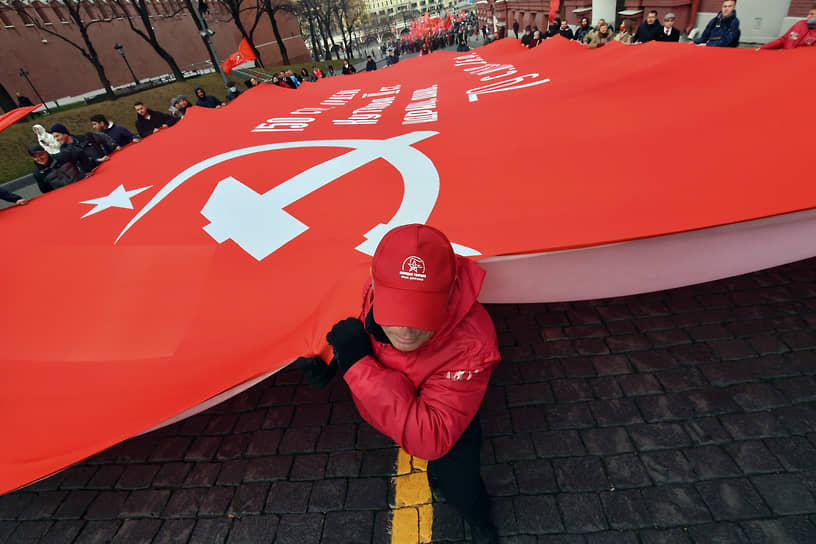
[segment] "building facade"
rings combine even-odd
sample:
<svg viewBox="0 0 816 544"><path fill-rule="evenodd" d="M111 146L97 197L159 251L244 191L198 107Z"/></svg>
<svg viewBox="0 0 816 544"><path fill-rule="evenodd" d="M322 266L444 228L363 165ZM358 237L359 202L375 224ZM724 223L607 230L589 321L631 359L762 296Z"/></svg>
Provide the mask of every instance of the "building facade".
<svg viewBox="0 0 816 544"><path fill-rule="evenodd" d="M94 67L79 51L62 40L38 28L26 16L80 44L82 40L77 25L70 21L65 7L60 0L13 2L0 0L0 50L4 54L0 69L0 85L12 96L18 91L36 101L29 85L19 73L24 70L44 100L49 101L65 97L81 95L102 88L101 82ZM170 68L148 43L131 30L125 16L112 0L86 0L81 3L81 13L94 24L87 25L89 36L99 56L109 80L114 87L134 81L123 57L113 47L120 43L128 63L137 77L143 79L170 73ZM203 67L209 56L191 14L184 9L181 0L148 0L148 12L159 42L171 55L182 70ZM207 0L208 7L205 19L213 33L212 39L220 61L237 51L241 36L223 5L215 0ZM293 16L279 12L277 20L291 63L308 61L310 57ZM267 16L263 16L253 37L265 66L281 65L281 55ZM141 29L141 21L129 10L136 27ZM25 16L21 16L15 8L23 9Z"/></svg>
<svg viewBox="0 0 816 544"><path fill-rule="evenodd" d="M631 19L636 26L642 22L647 12L653 9L657 10L660 16L671 11L677 16L676 27L682 30L701 28L719 12L722 0L562 0L558 14L572 25L577 25L581 17L588 16L593 25L601 18L618 23L623 19ZM784 33L793 23L805 17L812 4L812 0L737 0L737 13L741 23L742 42L762 43L772 40ZM546 28L550 4L549 0L477 0L477 7L480 23L487 25L489 30L496 33L501 26L512 34L513 21L518 21L521 29L527 26L536 26L540 29Z"/></svg>

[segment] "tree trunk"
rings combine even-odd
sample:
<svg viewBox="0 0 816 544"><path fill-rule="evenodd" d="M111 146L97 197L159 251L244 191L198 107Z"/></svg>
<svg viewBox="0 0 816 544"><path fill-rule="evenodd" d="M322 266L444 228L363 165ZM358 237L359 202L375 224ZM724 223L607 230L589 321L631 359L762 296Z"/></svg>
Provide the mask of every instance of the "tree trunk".
<svg viewBox="0 0 816 544"><path fill-rule="evenodd" d="M312 47L316 57L314 60L319 62L321 59L322 53L319 47L315 33L315 29L314 20L310 13L308 20L310 32L310 35L312 43Z"/></svg>
<svg viewBox="0 0 816 544"><path fill-rule="evenodd" d="M141 33L136 31L136 29L131 23L131 28L151 45L156 53L167 63L177 81L184 81L185 77L173 57L160 45L153 29L151 21L150 21L144 0L139 0L135 6L139 13L140 19L145 29L146 36ZM124 9L120 4L120 9L127 13Z"/></svg>
<svg viewBox="0 0 816 544"><path fill-rule="evenodd" d="M267 5L267 13L269 17L276 40L278 44L282 60L282 64L286 65L290 64L288 53L279 29L275 16L275 13L279 10L276 8L271 8L271 6Z"/></svg>
<svg viewBox="0 0 816 544"><path fill-rule="evenodd" d="M203 43L210 59L214 69L217 73L219 70L219 66L218 59L214 57L209 47L206 46L206 43ZM200 24L198 19L194 14L192 18L199 32L207 30L206 25ZM186 7L191 14L195 13L191 0L183 0ZM203 14L201 17L203 23ZM203 42L203 38L201 38Z"/></svg>

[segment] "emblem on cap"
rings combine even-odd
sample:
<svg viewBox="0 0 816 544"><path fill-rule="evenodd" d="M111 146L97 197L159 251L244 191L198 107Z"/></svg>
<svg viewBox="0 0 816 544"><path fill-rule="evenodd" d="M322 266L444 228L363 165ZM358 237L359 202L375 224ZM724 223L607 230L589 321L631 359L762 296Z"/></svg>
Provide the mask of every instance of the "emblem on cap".
<svg viewBox="0 0 816 544"><path fill-rule="evenodd" d="M426 277L425 271L425 263L420 257L414 256L409 256L403 261L400 273L400 277L407 280L424 281Z"/></svg>

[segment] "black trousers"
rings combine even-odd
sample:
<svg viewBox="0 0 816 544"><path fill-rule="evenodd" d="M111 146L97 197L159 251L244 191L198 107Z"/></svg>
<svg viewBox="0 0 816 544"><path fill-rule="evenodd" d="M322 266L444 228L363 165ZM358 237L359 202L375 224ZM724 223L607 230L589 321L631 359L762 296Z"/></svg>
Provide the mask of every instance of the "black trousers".
<svg viewBox="0 0 816 544"><path fill-rule="evenodd" d="M480 453L483 434L478 411L472 421L450 451L441 458L428 462L427 473L430 486L440 491L449 504L458 510L469 524L484 525L490 521L489 499L480 476Z"/></svg>

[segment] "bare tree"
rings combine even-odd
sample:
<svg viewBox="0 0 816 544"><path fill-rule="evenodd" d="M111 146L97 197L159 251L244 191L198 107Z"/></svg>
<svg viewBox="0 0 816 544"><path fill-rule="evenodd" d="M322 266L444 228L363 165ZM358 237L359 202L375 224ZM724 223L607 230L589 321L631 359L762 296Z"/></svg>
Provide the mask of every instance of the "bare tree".
<svg viewBox="0 0 816 544"><path fill-rule="evenodd" d="M93 65L98 77L104 88L108 98L115 99L115 94L94 46L89 37L88 30L91 25L102 22L103 18L95 18L89 8L92 4L86 0L62 0L60 9L63 5L71 22L74 23L81 36L81 44L53 29L62 28L62 25L47 25L38 17L34 17L26 10L26 6L20 0L13 3L12 7L26 24L32 24L37 28L47 34L63 41L75 49L89 62Z"/></svg>
<svg viewBox="0 0 816 544"><path fill-rule="evenodd" d="M282 64L286 65L290 64L287 50L283 39L280 32L276 18L276 14L285 12L292 13L293 8L288 0L260 0L263 6L263 10L268 16L278 45L282 60Z"/></svg>
<svg viewBox="0 0 816 544"><path fill-rule="evenodd" d="M264 12L264 5L267 0L219 0L222 5L228 10L236 27L241 35L249 44L257 59L257 62L262 66L261 56L254 43L254 33ZM242 13L249 13L251 17L252 23L248 30L241 17Z"/></svg>
<svg viewBox="0 0 816 544"><path fill-rule="evenodd" d="M131 30L145 40L169 66L177 81L183 81L185 77L174 59L159 43L149 17L150 17L145 0L113 0L116 6L121 10L123 17L127 20ZM127 6L131 6L134 11L141 22L143 29L137 28L128 10ZM184 10L178 9L173 12L170 16L174 16Z"/></svg>

